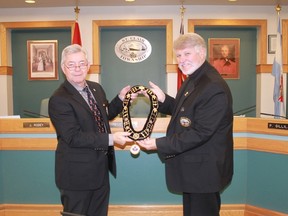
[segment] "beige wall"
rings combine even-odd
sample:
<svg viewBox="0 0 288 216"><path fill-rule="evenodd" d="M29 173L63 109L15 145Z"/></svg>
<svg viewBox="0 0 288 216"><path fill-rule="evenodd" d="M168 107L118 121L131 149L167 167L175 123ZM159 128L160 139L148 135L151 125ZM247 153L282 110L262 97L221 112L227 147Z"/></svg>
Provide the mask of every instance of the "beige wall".
<svg viewBox="0 0 288 216"><path fill-rule="evenodd" d="M80 7L79 22L82 38L82 42L89 52L91 62L93 50L92 43L92 20L112 20L143 19L173 19L173 40L179 35L180 23L180 6L143 6L141 7L129 6L123 7ZM277 14L274 7L270 6L209 6L186 6L186 11L184 17L185 32L187 32L188 26L187 27L188 19L262 19L267 20L267 34L276 34L276 28ZM62 7L60 8L55 8L15 9L0 9L0 22L44 21L56 21L75 20L74 7ZM257 74L257 112L273 113L274 108L272 98L274 78L270 73L265 73L261 74ZM176 76L173 72L167 75L167 81L168 93L172 95L176 95ZM11 88L11 81L7 80L6 76L0 75L0 83L6 83L9 87L4 90L4 96L1 92L0 97L1 101L5 101L7 107L11 108L7 99L8 92ZM281 15L281 19L288 19L288 6L282 6ZM267 64L272 64L274 56L273 54L267 54ZM6 115L10 114L6 109L0 108L0 115ZM8 56L8 65L4 65L0 62L0 66L10 66L14 64L11 61L11 56ZM97 75L91 78L96 81L102 80ZM285 73L284 81L286 79L287 73ZM287 92L285 87L284 92ZM0 53L0 56L4 54ZM286 87L286 83L283 85ZM1 90L3 85L1 84Z"/></svg>

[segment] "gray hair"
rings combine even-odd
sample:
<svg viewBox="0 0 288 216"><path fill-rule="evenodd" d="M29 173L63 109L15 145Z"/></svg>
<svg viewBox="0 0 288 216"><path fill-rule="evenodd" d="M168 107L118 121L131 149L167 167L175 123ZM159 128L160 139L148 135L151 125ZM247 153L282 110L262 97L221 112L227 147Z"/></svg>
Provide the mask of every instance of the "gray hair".
<svg viewBox="0 0 288 216"><path fill-rule="evenodd" d="M186 33L188 34L180 35L174 42L173 49L175 50L179 50L187 48L194 48L196 52L199 52L201 49L205 51L205 58L207 54L207 48L205 40L198 34L194 33Z"/></svg>
<svg viewBox="0 0 288 216"><path fill-rule="evenodd" d="M86 59L88 58L87 51L81 46L77 44L74 44L70 45L64 48L64 50L62 52L61 60L61 64L64 64L68 55L81 52L84 54Z"/></svg>

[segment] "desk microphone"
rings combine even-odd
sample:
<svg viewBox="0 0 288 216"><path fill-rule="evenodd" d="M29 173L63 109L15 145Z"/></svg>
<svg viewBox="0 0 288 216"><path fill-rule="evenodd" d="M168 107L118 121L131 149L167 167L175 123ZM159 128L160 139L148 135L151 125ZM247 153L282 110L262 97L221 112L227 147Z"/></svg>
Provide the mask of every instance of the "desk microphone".
<svg viewBox="0 0 288 216"><path fill-rule="evenodd" d="M233 115L235 115L241 113L241 115L248 113L254 110L255 110L256 106L257 105L253 105L253 106L242 109L233 113Z"/></svg>
<svg viewBox="0 0 288 216"><path fill-rule="evenodd" d="M284 116L271 114L267 113L259 113L262 115L271 116L275 117L280 118L288 119L288 118Z"/></svg>
<svg viewBox="0 0 288 216"><path fill-rule="evenodd" d="M40 117L49 118L49 116L43 115L39 113L31 112L32 111L23 110L24 114L25 113L36 115Z"/></svg>

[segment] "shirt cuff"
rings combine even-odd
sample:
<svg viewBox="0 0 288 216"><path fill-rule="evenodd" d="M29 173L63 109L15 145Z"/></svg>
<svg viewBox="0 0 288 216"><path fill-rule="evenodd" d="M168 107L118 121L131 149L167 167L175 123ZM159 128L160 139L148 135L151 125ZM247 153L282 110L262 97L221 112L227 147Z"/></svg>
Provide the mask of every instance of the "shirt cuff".
<svg viewBox="0 0 288 216"><path fill-rule="evenodd" d="M113 146L114 145L113 136L112 134L109 134L109 141L108 145L111 146Z"/></svg>

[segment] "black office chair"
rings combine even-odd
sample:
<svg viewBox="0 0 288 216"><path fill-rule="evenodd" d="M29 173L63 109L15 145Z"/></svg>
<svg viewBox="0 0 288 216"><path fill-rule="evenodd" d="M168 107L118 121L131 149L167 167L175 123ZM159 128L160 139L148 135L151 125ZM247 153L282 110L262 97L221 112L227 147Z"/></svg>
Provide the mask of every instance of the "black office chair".
<svg viewBox="0 0 288 216"><path fill-rule="evenodd" d="M64 216L85 216L85 215L73 213L65 212L61 212L61 215Z"/></svg>

